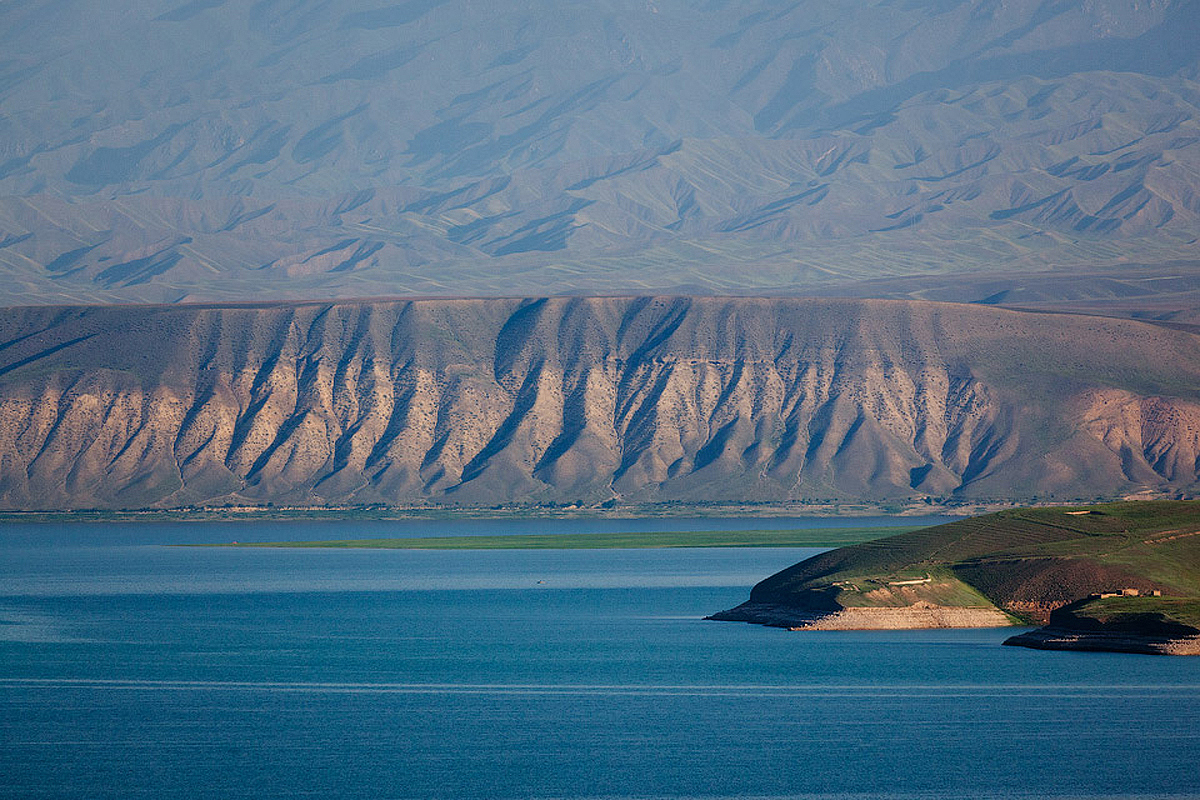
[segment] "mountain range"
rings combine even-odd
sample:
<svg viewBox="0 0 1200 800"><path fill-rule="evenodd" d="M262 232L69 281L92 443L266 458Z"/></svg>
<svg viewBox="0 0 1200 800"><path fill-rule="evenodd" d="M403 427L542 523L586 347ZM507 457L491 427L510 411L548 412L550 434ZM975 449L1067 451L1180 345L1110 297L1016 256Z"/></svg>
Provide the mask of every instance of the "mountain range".
<svg viewBox="0 0 1200 800"><path fill-rule="evenodd" d="M1194 290L1200 226L1198 88L1200 4L1192 0L808 0L780 3L763 0L595 0L585 3L454 0L261 0L239 4L221 0L9 0L0 9L0 305L132 302L303 300L381 296L498 296L581 294L843 294L893 297L899 279L908 298L955 284L959 301L982 300L1099 271L1111 283L1138 269L1139 314L1195 316L1195 297L1175 298L1181 280Z"/></svg>
<svg viewBox="0 0 1200 800"><path fill-rule="evenodd" d="M1195 493L1200 466L1200 48L1200 0L697 0L594 0L587 2L440 0L9 0L0 6L0 507L99 508L228 503L462 505L529 503L1041 500Z"/></svg>
<svg viewBox="0 0 1200 800"><path fill-rule="evenodd" d="M7 310L0 320L0 506L11 509L167 507L226 503L365 504L462 506L682 502L693 504L795 501L950 502L1020 499L1065 500L1138 494L1194 494L1200 486L1200 336L1147 322L920 301L646 297L459 300L240 306L30 307Z"/></svg>

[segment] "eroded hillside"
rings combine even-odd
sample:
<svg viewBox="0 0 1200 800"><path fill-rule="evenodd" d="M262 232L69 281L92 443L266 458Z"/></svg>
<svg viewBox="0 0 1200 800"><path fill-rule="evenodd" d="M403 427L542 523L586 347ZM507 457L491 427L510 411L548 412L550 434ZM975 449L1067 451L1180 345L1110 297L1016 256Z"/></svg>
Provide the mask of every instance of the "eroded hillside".
<svg viewBox="0 0 1200 800"><path fill-rule="evenodd" d="M8 310L0 324L0 503L9 508L174 505L217 500L487 504L543 501L856 499L932 497L1093 497L1143 489L1193 491L1200 471L1200 337L1147 324L1080 316L1022 313L986 307L916 302L665 298L445 300L254 307L46 307Z"/></svg>

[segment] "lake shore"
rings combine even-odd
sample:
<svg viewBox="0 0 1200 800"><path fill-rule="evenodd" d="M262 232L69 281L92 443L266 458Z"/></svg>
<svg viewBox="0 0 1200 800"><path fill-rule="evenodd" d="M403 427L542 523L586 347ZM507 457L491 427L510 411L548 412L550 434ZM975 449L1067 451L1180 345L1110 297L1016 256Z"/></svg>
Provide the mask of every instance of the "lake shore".
<svg viewBox="0 0 1200 800"><path fill-rule="evenodd" d="M1045 650L1096 651L1170 655L1200 655L1200 602L1190 598L1162 597L1115 596L1104 598L1088 598L1053 611L1046 626L1010 638L1003 644Z"/></svg>
<svg viewBox="0 0 1200 800"><path fill-rule="evenodd" d="M735 608L705 617L710 620L744 622L799 631L862 630L891 630L1007 627L1017 624L1012 618L995 608L971 608L938 606L926 602L904 607L853 607L834 610L804 610L772 604L746 603Z"/></svg>
<svg viewBox="0 0 1200 800"><path fill-rule="evenodd" d="M998 502L878 504L848 501L844 502L749 503L725 504L668 503L577 505L541 504L480 507L418 506L284 506L243 504L166 508L54 510L0 510L0 522L15 523L113 522L118 523L147 522L370 521L484 519L529 519L533 520L588 519L754 518L805 517L832 518L874 516L970 516L994 510L1016 507L1017 503L1005 501Z"/></svg>
<svg viewBox="0 0 1200 800"><path fill-rule="evenodd" d="M1139 654L1200 656L1200 634L1191 636L1166 636L1125 632L1083 631L1048 626L1011 637L1002 643L1007 646L1016 646L1044 650L1133 653Z"/></svg>
<svg viewBox="0 0 1200 800"><path fill-rule="evenodd" d="M919 526L853 526L845 527L769 530L715 530L579 533L484 535L359 539L347 540L209 543L196 546L251 548L307 548L405 550L543 550L692 548L751 547L836 547L877 539L915 529Z"/></svg>

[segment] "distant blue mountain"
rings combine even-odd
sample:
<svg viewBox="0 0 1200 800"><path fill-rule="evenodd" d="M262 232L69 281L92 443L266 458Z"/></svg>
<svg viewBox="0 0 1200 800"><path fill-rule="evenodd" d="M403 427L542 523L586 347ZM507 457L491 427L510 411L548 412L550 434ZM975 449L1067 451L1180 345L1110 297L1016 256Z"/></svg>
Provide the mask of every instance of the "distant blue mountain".
<svg viewBox="0 0 1200 800"><path fill-rule="evenodd" d="M220 300L385 295L831 291L870 279L992 275L1146 265L1161 275L1192 274L1200 230L1200 1L1062 0L532 1L225 0L10 0L0 8L0 303Z"/></svg>

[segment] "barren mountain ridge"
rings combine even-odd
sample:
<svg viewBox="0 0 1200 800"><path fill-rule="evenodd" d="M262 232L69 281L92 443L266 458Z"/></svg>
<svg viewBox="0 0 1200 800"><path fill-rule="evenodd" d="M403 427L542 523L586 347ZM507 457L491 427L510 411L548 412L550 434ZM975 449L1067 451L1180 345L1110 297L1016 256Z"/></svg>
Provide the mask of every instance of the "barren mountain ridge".
<svg viewBox="0 0 1200 800"><path fill-rule="evenodd" d="M37 307L10 310L0 322L0 503L9 508L168 506L213 501L496 504L513 502L712 501L1110 496L1135 491L1194 492L1200 468L1200 337L1146 323L951 304L902 301L644 297L409 301L265 306Z"/></svg>

